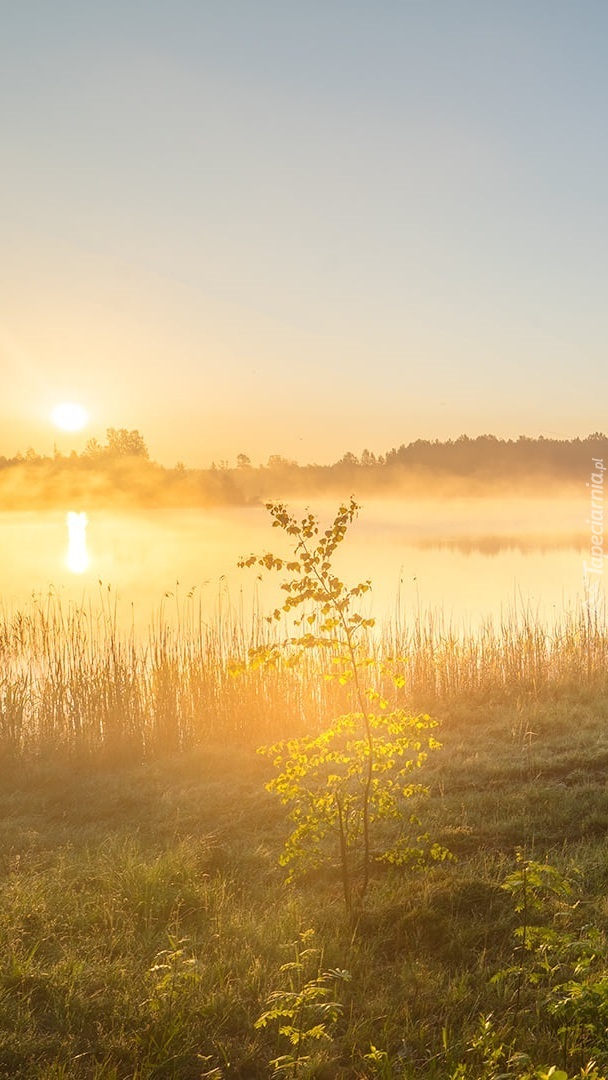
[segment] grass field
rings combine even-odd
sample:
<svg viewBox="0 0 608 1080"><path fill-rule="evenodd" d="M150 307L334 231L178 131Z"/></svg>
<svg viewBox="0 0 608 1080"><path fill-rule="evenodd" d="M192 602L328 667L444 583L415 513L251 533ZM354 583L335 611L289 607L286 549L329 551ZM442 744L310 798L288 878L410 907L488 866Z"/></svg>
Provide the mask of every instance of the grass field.
<svg viewBox="0 0 608 1080"><path fill-rule="evenodd" d="M277 863L286 829L283 809L264 788L273 766L254 752L255 734L204 739L186 749L119 761L61 747L5 761L1 799L0 866L2 872L0 990L0 1075L7 1077L265 1077L274 1075L273 1059L292 1054L281 1075L328 1077L457 1077L542 1076L535 1066L555 1064L573 1076L593 1058L601 1069L608 1067L606 948L608 864L606 842L608 819L606 700L599 690L582 688L568 696L545 694L500 701L436 702L443 746L425 766L431 797L419 808L425 824L456 858L418 873L384 869L372 882L365 909L354 922L345 916L338 880L331 868L289 888ZM515 935L524 918L505 883L518 868L518 848L528 863L528 948ZM294 1047L273 1019L256 1027L274 993L292 1031L317 1030ZM534 867L548 862L562 876L534 885ZM554 1013L569 984L579 984L580 996ZM350 977L318 978L333 969ZM325 1008L325 989L338 1007Z"/></svg>
<svg viewBox="0 0 608 1080"><path fill-rule="evenodd" d="M174 627L158 624L144 643L118 631L111 604L94 616L51 599L0 619L0 945L0 1077L58 1078L361 1077L479 1080L600 1077L608 1070L608 785L607 674L608 636L600 619L580 610L549 630L524 617L464 638L432 618L369 640L373 670L388 656L403 656L404 685L390 688L410 714L428 710L438 721L442 749L431 754L419 774L430 794L412 799L422 829L454 857L416 870L376 865L363 908L346 914L337 866L331 861L291 886L278 862L288 830L284 808L265 788L274 766L256 747L322 729L349 706L349 686L327 678L328 650L308 649L298 666L242 666L247 650L269 641L267 624L204 623L186 603Z"/></svg>

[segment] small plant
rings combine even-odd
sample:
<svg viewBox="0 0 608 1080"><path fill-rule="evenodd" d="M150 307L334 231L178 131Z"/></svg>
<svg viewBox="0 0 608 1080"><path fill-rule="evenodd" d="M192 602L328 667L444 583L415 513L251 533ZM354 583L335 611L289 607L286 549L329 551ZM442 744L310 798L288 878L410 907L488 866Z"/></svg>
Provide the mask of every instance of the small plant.
<svg viewBox="0 0 608 1080"><path fill-rule="evenodd" d="M519 1011L524 981L534 985L544 982L555 983L555 978L559 971L565 946L571 943L564 924L558 929L545 923L548 901L557 901L565 904L571 895L572 889L570 884L557 868L548 863L541 863L527 858L519 849L516 854L517 867L503 882L502 888L511 895L515 911L520 917L520 921L514 932L518 942L517 951L519 963L499 973L495 981L505 980L512 976L516 978L514 1010Z"/></svg>
<svg viewBox="0 0 608 1080"><path fill-rule="evenodd" d="M603 1068L608 1061L608 1041L605 1034L608 1021L608 979L605 974L606 947L603 936L597 927L580 923L579 910L580 901L573 897L573 885L556 867L528 859L518 850L516 868L506 879L502 887L510 893L520 921L516 929L518 963L498 973L494 982L515 980L514 1006L516 1017L522 1003L524 986L533 988L537 1017L547 1019L561 1041L561 1055L564 1067L580 1063L587 1055L594 1060L581 1068L580 1075L599 1077L595 1067L598 1061ZM545 1075L566 1078L566 1074L555 1070Z"/></svg>
<svg viewBox="0 0 608 1080"><path fill-rule="evenodd" d="M177 940L171 936L169 938L171 947L158 953L155 962L148 971L153 980L152 992L148 1003L153 1014L170 1013L182 1002L187 991L197 986L200 980L197 958L184 947L188 944L187 939Z"/></svg>
<svg viewBox="0 0 608 1080"><path fill-rule="evenodd" d="M332 849L338 854L345 905L349 910L361 904L368 888L372 863L377 860L402 863L421 860L428 850L433 857L445 857L447 853L418 832L419 823L414 815L405 813L405 800L428 793L424 785L413 778L430 750L440 747L431 732L436 723L428 715L411 716L400 706L391 706L383 693L387 682L400 691L406 680L391 656L381 661L370 654L368 633L375 621L356 610L358 601L372 586L368 580L349 587L334 572L333 559L360 507L352 497L348 505L341 505L331 526L319 537L319 521L311 512L298 521L281 502L266 504L274 523L292 539L294 559L288 561L269 553L244 559L238 565L288 573L281 586L288 596L270 619L279 621L296 611L295 632L285 641L250 649L251 664L295 664L306 652L317 652L323 674L350 689L352 710L336 718L322 733L284 740L260 751L271 755L280 774L267 785L289 808L293 828L280 861L290 867L290 876L307 867L323 865ZM377 825L379 849L372 848L372 833ZM321 661L329 655L330 665Z"/></svg>
<svg viewBox="0 0 608 1080"><path fill-rule="evenodd" d="M377 1080L394 1080L395 1076L388 1053L372 1044L371 1043L369 1052L363 1055L363 1059L366 1063L371 1075L377 1078Z"/></svg>
<svg viewBox="0 0 608 1080"><path fill-rule="evenodd" d="M478 1032L470 1039L467 1050L473 1062L460 1062L450 1076L450 1080L606 1080L605 1074L599 1072L594 1061L589 1062L574 1075L561 1069L555 1065L547 1066L535 1064L528 1054L514 1049L505 1044L495 1029L492 1014L480 1018Z"/></svg>
<svg viewBox="0 0 608 1080"><path fill-rule="evenodd" d="M276 1022L279 1028L277 1032L280 1044L287 1044L288 1049L270 1062L275 1076L285 1075L298 1076L301 1067L309 1063L312 1049L322 1042L332 1040L332 1030L343 1010L343 1005L338 999L338 987L350 980L350 973L341 969L322 970L322 951L312 945L314 931L310 929L300 933L297 940L293 943L294 959L282 965L278 971L287 976L288 983L287 987L274 991L267 1000L268 1007L255 1023L255 1029L265 1028ZM316 973L306 978L312 968Z"/></svg>

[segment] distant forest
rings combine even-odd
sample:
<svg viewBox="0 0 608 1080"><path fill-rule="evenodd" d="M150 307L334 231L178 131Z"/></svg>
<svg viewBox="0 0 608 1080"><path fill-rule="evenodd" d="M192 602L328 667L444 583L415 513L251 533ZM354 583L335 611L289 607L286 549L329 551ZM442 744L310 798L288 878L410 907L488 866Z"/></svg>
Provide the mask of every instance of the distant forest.
<svg viewBox="0 0 608 1080"><path fill-rule="evenodd" d="M510 491L524 495L550 495L562 488L585 485L593 469L593 458L608 461L608 436L598 432L581 439L530 438L526 436L505 440L488 434L473 438L463 435L454 440L417 440L377 455L364 448L360 455L348 452L332 465L302 464L273 454L265 464L254 465L246 453L238 454L235 462L220 461L205 469L188 469L181 463L169 468L152 461L144 438L138 430L108 428L104 444L92 438L80 454L41 456L31 448L12 457L0 456L0 498L4 509L75 504L122 504L126 506L246 506L277 498L344 497L386 498L485 495Z"/></svg>

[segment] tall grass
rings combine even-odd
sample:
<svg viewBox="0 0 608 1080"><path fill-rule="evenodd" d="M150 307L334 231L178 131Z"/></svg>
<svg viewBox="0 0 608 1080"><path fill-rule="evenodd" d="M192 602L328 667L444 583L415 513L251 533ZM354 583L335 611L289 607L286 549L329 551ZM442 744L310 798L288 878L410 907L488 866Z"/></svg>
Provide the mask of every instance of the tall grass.
<svg viewBox="0 0 608 1080"><path fill-rule="evenodd" d="M488 619L476 631L458 631L439 614L431 613L415 619L410 628L385 628L381 643L383 651L398 652L407 658L410 690L413 697L443 701L470 698L476 700L509 700L522 696L550 696L554 694L577 693L584 687L594 693L603 692L607 686L608 629L603 613L582 607L562 612L550 627L528 611L511 611L497 624Z"/></svg>
<svg viewBox="0 0 608 1080"><path fill-rule="evenodd" d="M191 596L176 602L170 612L162 606L143 639L121 625L110 591L97 607L63 604L57 595L32 600L25 610L0 613L0 760L58 752L144 757L228 738L254 743L314 730L347 707L344 688L326 679L328 656L308 653L298 667L242 668L249 649L268 642L270 633L284 634L284 628L272 629L255 611L248 617L224 602L209 619ZM384 627L369 644L379 658L405 657L405 702L413 708L435 709L449 701L507 701L581 693L604 694L608 684L608 630L602 615L582 609L564 613L550 628L528 613L512 614L497 624L487 621L476 631L457 631L438 613L417 617L407 626L400 620Z"/></svg>

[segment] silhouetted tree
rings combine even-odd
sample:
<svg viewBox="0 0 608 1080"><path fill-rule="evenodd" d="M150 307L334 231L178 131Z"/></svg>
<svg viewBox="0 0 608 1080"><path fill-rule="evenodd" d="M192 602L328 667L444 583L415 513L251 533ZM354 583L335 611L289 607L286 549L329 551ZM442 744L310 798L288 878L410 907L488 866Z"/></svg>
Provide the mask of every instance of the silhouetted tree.
<svg viewBox="0 0 608 1080"><path fill-rule="evenodd" d="M369 467L375 465L377 461L375 454L367 449L364 449L361 456L360 463L363 467Z"/></svg>
<svg viewBox="0 0 608 1080"><path fill-rule="evenodd" d="M97 438L92 438L87 441L81 456L88 458L97 458L103 455L105 451L105 449Z"/></svg>
<svg viewBox="0 0 608 1080"><path fill-rule="evenodd" d="M133 430L108 428L106 433L107 443L107 452L110 457L136 457L144 459L149 459L149 452L142 435L138 430Z"/></svg>

